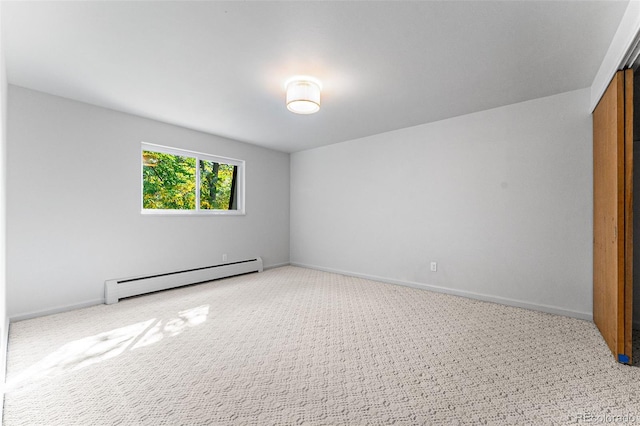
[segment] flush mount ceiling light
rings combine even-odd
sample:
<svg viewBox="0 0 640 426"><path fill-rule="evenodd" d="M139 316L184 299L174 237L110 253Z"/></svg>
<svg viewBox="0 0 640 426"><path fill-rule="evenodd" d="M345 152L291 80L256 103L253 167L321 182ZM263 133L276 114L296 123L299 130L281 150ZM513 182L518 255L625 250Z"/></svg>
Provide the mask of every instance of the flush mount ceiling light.
<svg viewBox="0 0 640 426"><path fill-rule="evenodd" d="M312 77L306 76L297 76L290 79L285 83L286 93L286 104L289 111L299 114L312 114L320 110L320 92L322 87L320 81Z"/></svg>

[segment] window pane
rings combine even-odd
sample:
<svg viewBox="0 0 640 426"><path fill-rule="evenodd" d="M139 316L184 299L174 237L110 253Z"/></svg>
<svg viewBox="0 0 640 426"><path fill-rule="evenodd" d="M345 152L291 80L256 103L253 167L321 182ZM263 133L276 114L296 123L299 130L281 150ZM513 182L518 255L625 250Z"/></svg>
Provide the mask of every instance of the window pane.
<svg viewBox="0 0 640 426"><path fill-rule="evenodd" d="M164 209L195 210L195 187L196 159L194 158L150 151L143 151L143 209Z"/></svg>
<svg viewBox="0 0 640 426"><path fill-rule="evenodd" d="M236 184L237 168L233 165L204 160L200 160L200 208L204 210L237 210L235 191Z"/></svg>

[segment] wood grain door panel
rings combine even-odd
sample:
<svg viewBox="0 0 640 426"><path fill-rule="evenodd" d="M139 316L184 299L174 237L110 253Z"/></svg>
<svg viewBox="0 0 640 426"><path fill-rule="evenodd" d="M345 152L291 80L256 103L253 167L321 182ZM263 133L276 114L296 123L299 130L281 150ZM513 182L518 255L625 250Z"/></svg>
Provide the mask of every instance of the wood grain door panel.
<svg viewBox="0 0 640 426"><path fill-rule="evenodd" d="M631 70L617 72L593 114L594 196L594 234L593 309L594 321L615 357L622 362L631 362L631 315L632 297L628 297L632 289L633 217L632 181L633 177L633 143L626 128L633 114L624 114L628 107L626 99L630 84L633 91L633 74Z"/></svg>

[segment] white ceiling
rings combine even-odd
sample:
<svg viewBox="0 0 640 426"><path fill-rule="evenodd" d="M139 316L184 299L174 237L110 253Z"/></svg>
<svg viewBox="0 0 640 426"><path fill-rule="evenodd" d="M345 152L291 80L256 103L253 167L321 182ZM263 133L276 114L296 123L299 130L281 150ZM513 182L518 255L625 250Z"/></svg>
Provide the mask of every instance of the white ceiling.
<svg viewBox="0 0 640 426"><path fill-rule="evenodd" d="M314 2L146 2L84 1L2 2L8 79L9 83L287 152L294 152L590 86L627 6L628 1L560 1ZM310 74L323 81L322 110L311 116L294 115L285 108L283 83L294 74Z"/></svg>

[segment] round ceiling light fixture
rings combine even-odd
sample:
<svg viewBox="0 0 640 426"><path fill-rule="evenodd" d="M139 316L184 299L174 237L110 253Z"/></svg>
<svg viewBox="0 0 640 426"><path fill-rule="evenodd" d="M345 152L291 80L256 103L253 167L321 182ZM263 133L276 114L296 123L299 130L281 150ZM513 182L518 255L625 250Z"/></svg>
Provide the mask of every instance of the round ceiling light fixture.
<svg viewBox="0 0 640 426"><path fill-rule="evenodd" d="M318 112L320 108L320 94L322 87L320 81L315 78L307 76L297 76L290 79L285 83L286 93L286 105L288 110L294 113L301 114L312 114Z"/></svg>

